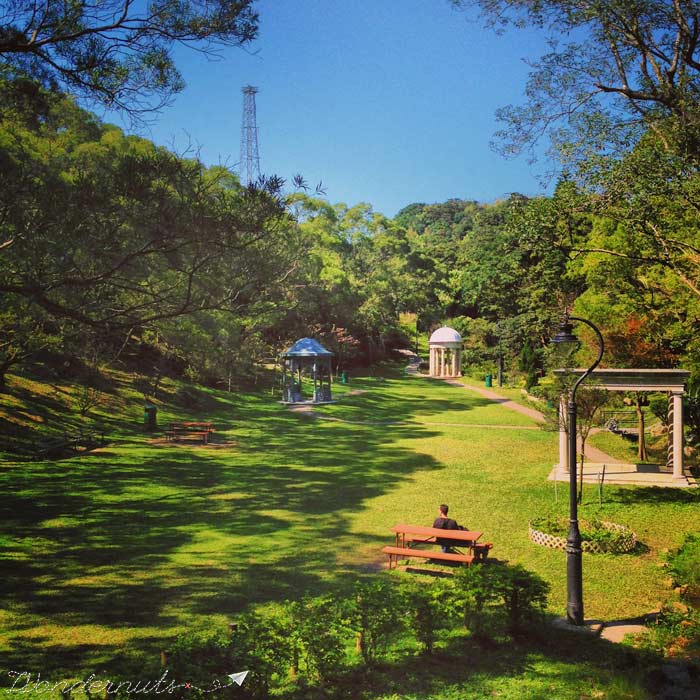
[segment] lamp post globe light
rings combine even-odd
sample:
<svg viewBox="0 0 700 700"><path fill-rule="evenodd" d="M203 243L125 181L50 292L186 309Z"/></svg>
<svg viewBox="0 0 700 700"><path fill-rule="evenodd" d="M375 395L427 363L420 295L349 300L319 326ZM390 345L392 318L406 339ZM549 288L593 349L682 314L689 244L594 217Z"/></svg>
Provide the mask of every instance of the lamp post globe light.
<svg viewBox="0 0 700 700"><path fill-rule="evenodd" d="M566 547L567 563L567 622L579 626L584 624L582 577L582 551L577 509L577 467L576 463L577 441L577 429L576 422L577 410L575 400L577 388L597 366L602 358L604 347L602 335L596 326L586 319L568 315L567 312L555 337L550 342L563 345L570 344L580 345L578 338L574 335L572 321L583 323L591 328L596 334L599 346L598 358L579 378L575 383L568 398L568 443L570 524Z"/></svg>

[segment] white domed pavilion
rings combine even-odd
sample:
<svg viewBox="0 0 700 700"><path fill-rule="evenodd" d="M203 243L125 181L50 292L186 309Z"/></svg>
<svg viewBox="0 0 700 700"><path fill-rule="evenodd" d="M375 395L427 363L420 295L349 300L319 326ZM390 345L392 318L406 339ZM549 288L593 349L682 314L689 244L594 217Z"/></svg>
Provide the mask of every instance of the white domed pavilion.
<svg viewBox="0 0 700 700"><path fill-rule="evenodd" d="M429 375L436 377L461 377L461 365L462 337L458 332L451 328L443 326L432 333L429 342L430 359L429 364Z"/></svg>

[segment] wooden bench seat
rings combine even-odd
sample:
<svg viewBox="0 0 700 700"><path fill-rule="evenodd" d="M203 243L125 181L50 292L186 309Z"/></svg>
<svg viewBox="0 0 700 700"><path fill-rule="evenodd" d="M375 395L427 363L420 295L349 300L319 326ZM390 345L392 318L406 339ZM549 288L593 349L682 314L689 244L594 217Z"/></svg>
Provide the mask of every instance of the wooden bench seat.
<svg viewBox="0 0 700 700"><path fill-rule="evenodd" d="M382 552L389 555L389 566L392 567L392 563L395 563L400 557L410 558L414 557L447 561L462 563L468 566L474 561L474 556L466 554L445 553L441 551L425 550L414 548L410 548L391 546L385 546L382 550Z"/></svg>

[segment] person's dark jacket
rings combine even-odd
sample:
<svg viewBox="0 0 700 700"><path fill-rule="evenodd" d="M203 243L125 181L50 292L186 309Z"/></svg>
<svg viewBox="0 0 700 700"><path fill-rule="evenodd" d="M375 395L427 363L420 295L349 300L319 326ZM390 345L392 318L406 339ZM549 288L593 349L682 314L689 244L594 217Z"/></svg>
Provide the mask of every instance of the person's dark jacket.
<svg viewBox="0 0 700 700"><path fill-rule="evenodd" d="M457 524L457 523L454 519L442 517L437 517L433 524L433 528L449 530L465 530L466 528ZM461 541L444 538L436 538L436 543L445 546L457 546L465 544Z"/></svg>

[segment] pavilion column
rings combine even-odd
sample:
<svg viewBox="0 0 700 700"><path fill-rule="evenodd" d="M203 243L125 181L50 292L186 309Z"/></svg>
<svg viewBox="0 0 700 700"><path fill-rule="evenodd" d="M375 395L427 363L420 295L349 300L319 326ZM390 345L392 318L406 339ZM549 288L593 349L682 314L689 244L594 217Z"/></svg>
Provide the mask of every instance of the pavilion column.
<svg viewBox="0 0 700 700"><path fill-rule="evenodd" d="M672 392L673 408L673 478L683 478L683 464L684 460L683 447L683 429L682 392Z"/></svg>
<svg viewBox="0 0 700 700"><path fill-rule="evenodd" d="M440 356L439 365L439 376L443 377L445 374L445 350L441 347L439 350L439 358Z"/></svg>
<svg viewBox="0 0 700 700"><path fill-rule="evenodd" d="M451 376L456 378L457 374L457 357L456 350L454 349L452 350L451 365Z"/></svg>
<svg viewBox="0 0 700 700"><path fill-rule="evenodd" d="M565 422L567 414L567 403L564 396L561 396L559 406L559 471L569 473L568 446L568 433Z"/></svg>

